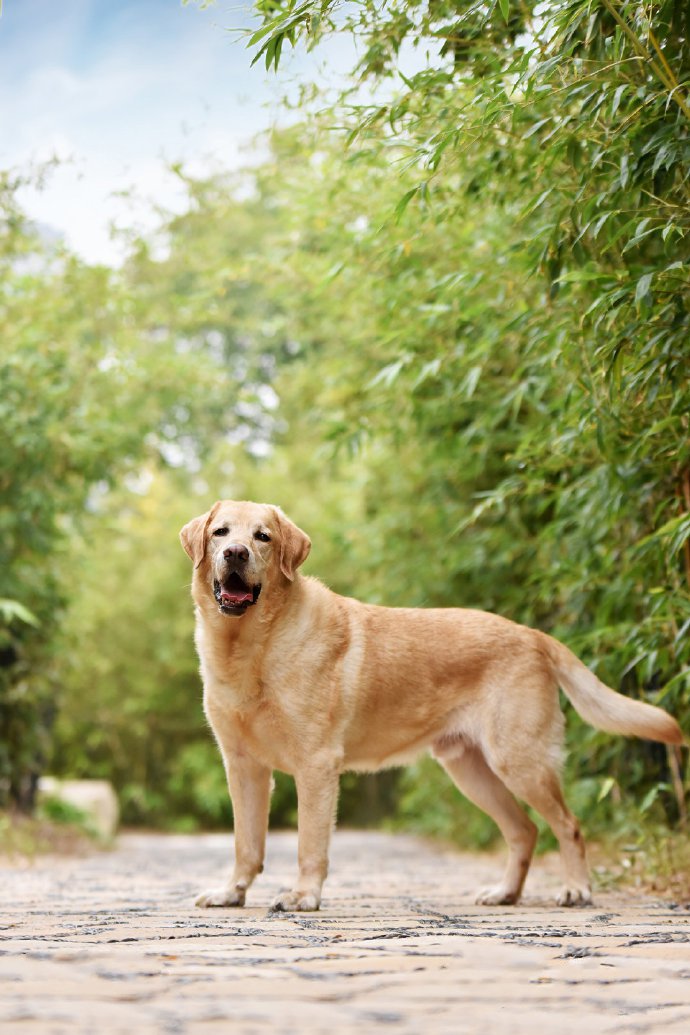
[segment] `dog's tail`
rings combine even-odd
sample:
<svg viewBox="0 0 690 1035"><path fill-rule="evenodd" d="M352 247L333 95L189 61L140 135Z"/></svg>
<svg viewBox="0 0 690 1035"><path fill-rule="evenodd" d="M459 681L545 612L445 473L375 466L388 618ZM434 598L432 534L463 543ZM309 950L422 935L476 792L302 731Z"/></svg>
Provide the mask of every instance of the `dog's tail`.
<svg viewBox="0 0 690 1035"><path fill-rule="evenodd" d="M555 677L566 695L583 719L595 727L608 732L630 735L671 744L686 744L684 736L676 720L661 708L625 697L603 684L565 645L540 632L542 645L551 663Z"/></svg>

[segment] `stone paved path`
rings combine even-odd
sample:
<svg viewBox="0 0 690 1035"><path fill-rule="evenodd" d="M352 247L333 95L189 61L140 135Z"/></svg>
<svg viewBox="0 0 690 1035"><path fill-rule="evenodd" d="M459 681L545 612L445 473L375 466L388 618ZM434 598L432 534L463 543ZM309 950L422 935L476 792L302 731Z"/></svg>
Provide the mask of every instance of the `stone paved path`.
<svg viewBox="0 0 690 1035"><path fill-rule="evenodd" d="M317 914L270 914L267 908L273 894L291 882L297 844L294 834L271 834L267 867L244 910L196 910L194 894L221 879L227 867L228 836L123 835L117 851L84 859L41 860L29 868L0 867L0 1032L4 1035L147 1035L152 1032L188 1035L293 1035L388 1032L398 1035L572 1035L653 1033L690 1034L690 911L621 892L600 893L593 908L570 910L554 907L548 899L558 884L552 861L539 861L533 870L523 904L515 908L473 906L474 890L499 876L501 859L443 851L411 838L381 834L337 833L323 910Z"/></svg>

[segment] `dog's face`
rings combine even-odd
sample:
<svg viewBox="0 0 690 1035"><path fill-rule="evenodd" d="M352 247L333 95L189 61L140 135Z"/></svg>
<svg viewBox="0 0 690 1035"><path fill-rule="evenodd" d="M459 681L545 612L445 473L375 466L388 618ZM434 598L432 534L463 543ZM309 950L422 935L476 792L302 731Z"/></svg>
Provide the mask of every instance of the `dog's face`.
<svg viewBox="0 0 690 1035"><path fill-rule="evenodd" d="M279 508L271 505L226 500L216 502L210 510L187 523L179 533L183 547L193 561L202 581L215 599L221 614L240 617L259 601L260 594L275 580L293 581L297 569L308 556L311 544L307 535L285 516Z"/></svg>

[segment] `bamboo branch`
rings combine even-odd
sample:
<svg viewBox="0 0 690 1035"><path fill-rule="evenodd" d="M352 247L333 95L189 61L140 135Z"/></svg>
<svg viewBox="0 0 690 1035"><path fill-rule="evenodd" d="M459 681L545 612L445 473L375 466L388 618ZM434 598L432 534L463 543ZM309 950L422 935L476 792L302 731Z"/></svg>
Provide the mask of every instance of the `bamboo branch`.
<svg viewBox="0 0 690 1035"><path fill-rule="evenodd" d="M684 511L690 514L690 469L687 468L682 472L680 484L677 488L677 493L681 507L681 512ZM686 539L683 545L683 552L686 579L690 587L690 539Z"/></svg>
<svg viewBox="0 0 690 1035"><path fill-rule="evenodd" d="M656 39L650 31L650 37L663 65L658 64L643 42L614 6L612 0L600 0L632 44L635 49L647 63L653 72L669 92L671 97L686 117L690 120L690 107L680 92L680 86L659 48Z"/></svg>
<svg viewBox="0 0 690 1035"><path fill-rule="evenodd" d="M679 825L684 828L687 824L687 809L685 797L685 791L680 762L681 754L680 747L676 745L666 745L668 762L671 774L672 784L678 807L679 815Z"/></svg>

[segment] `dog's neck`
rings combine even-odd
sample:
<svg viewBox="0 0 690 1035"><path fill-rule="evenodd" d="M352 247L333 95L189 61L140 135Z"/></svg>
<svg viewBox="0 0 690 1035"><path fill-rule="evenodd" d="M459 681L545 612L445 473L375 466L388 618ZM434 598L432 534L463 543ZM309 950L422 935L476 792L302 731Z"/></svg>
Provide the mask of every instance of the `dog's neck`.
<svg viewBox="0 0 690 1035"><path fill-rule="evenodd" d="M193 588L197 619L197 644L204 671L205 694L222 697L225 706L238 714L249 714L262 704L267 691L262 676L265 647L274 624L285 611L285 604L291 595L301 593L297 577L292 584L286 580L284 585L270 587L270 591L263 600L263 591L257 603L249 608L244 615L236 617L222 614L207 584L197 583Z"/></svg>
<svg viewBox="0 0 690 1035"><path fill-rule="evenodd" d="M260 651L268 631L284 609L289 596L299 596L301 576L296 574L293 583L284 578L279 584L264 587L256 604L250 606L243 615L234 616L221 613L206 580L201 577L193 583L193 596L196 606L197 614L203 625L223 642L226 648L231 650L249 648Z"/></svg>

